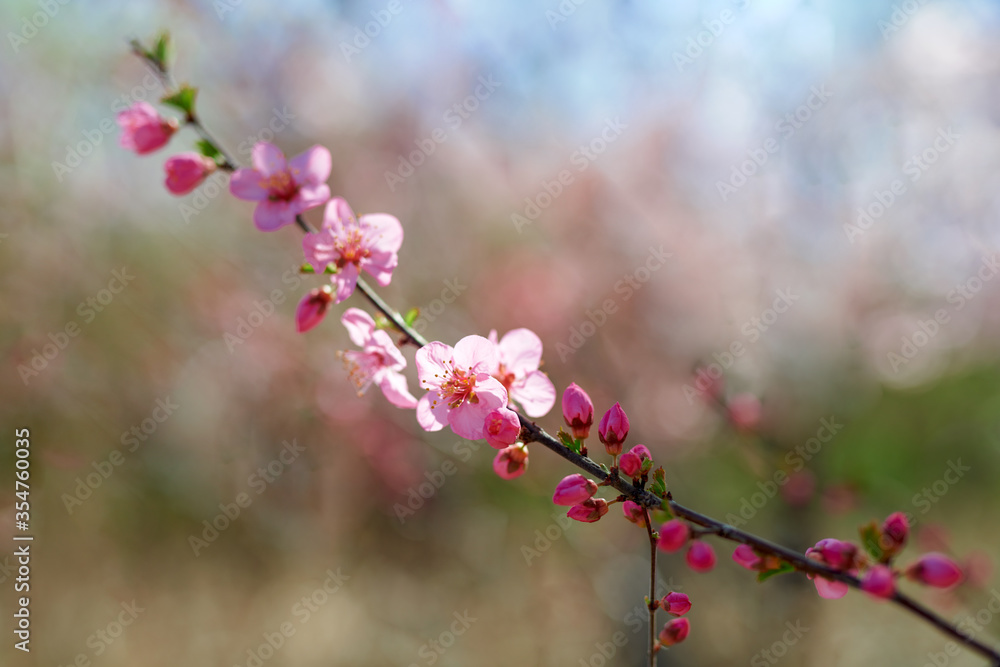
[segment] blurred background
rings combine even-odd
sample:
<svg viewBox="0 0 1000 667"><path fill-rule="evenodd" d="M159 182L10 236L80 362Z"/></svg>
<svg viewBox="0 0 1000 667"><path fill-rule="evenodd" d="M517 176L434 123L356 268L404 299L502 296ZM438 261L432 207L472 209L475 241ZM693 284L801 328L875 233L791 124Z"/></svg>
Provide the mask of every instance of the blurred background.
<svg viewBox="0 0 1000 667"><path fill-rule="evenodd" d="M386 211L401 219L407 236L386 298L401 309L420 307L422 333L450 344L467 334L531 327L545 343L545 369L560 392L574 380L591 394L599 415L619 400L633 422L628 444L645 443L664 467L675 500L802 551L824 536L855 540L857 524L904 510L916 526L902 564L924 549L948 552L967 567L967 583L943 594L902 585L950 619L978 618L977 637L997 644L1000 440L999 205L1000 4L995 2L746 0L691 3L550 1L540 3L412 2L11 2L0 6L5 45L0 50L0 246L3 446L0 450L0 598L13 610L14 429L31 429L32 635L30 656L12 649L12 616L5 614L1 663L15 665L643 665L647 553L645 532L622 519L617 505L598 525L570 524L550 500L555 482L572 471L551 453L533 446L527 475L507 483L492 473L493 449L444 432L429 434L374 390L358 398L335 352L352 347L335 312L306 336L294 332L294 304L323 278L298 275L302 241L294 227L265 235L252 227L252 205L229 196L222 176L180 199L163 188L163 161L197 139L184 128L164 150L143 158L118 147L117 110L165 92L126 45L169 29L176 42L176 78L198 86L201 119L244 165L256 140L273 140L289 157L318 142L334 153L330 186L360 213ZM913 617L854 592L839 601L820 600L808 580L786 575L761 585L730 561L731 546L715 541L720 560L713 574L691 573L680 554L660 558L661 585L692 597L690 638L659 656L659 665L979 665L978 656L945 654L946 638ZM709 398L701 369L725 379L713 385L740 408L728 415ZM539 423L553 433L562 425L558 408Z"/></svg>

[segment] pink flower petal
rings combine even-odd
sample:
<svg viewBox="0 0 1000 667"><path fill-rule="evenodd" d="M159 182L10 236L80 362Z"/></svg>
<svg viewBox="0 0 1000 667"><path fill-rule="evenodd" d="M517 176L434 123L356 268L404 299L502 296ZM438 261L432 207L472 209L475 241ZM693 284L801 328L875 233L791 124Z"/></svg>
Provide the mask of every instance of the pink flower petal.
<svg viewBox="0 0 1000 667"><path fill-rule="evenodd" d="M538 370L532 370L521 380L516 382L511 386L510 396L519 403L527 415L534 418L541 417L547 414L553 407L557 396L555 387L546 374Z"/></svg>
<svg viewBox="0 0 1000 667"><path fill-rule="evenodd" d="M303 238L303 251L307 261L317 273L323 272L329 263L333 263L338 257L335 244L335 240L327 229L317 233L308 233Z"/></svg>
<svg viewBox="0 0 1000 667"><path fill-rule="evenodd" d="M447 372L446 364L450 363L454 353L453 348L443 343L435 341L419 349L415 356L415 362L421 385L425 388L432 389L439 387Z"/></svg>
<svg viewBox="0 0 1000 667"><path fill-rule="evenodd" d="M499 382L492 378L488 378L485 388L478 385L476 391L479 399L477 403L464 402L456 408L452 408L448 413L448 421L455 433L461 437L472 440L477 440L485 437L485 424L487 415L491 412L505 406L507 402L505 389ZM496 384L502 393L498 396L493 388L487 384L491 381Z"/></svg>
<svg viewBox="0 0 1000 667"><path fill-rule="evenodd" d="M375 331L375 323L372 317L366 312L356 308L348 308L341 317L341 322L347 330L350 338L354 344L360 347L365 347Z"/></svg>
<svg viewBox="0 0 1000 667"><path fill-rule="evenodd" d="M374 330L366 347L366 351L372 351L381 355L383 361L383 365L391 369L400 370L406 366L406 361L402 354L396 346L388 332L384 330Z"/></svg>
<svg viewBox="0 0 1000 667"><path fill-rule="evenodd" d="M471 335L463 338L456 344L454 351L454 361L457 366L474 372L490 372L490 368L495 367L497 360L497 349L488 339L477 335ZM506 389L503 393L506 397Z"/></svg>
<svg viewBox="0 0 1000 667"><path fill-rule="evenodd" d="M252 150L252 163L256 170L266 177L270 176L285 169L286 165L285 157L281 150L271 143L261 141L257 143Z"/></svg>
<svg viewBox="0 0 1000 667"><path fill-rule="evenodd" d="M426 431L432 432L443 429L447 424L448 406L439 401L433 406L433 400L437 398L437 393L432 391L420 398L417 404L416 411L416 417L419 425Z"/></svg>
<svg viewBox="0 0 1000 667"><path fill-rule="evenodd" d="M373 250L369 258L363 264L364 270L371 275L380 286L387 286L391 281L392 273L398 264L398 255L394 252Z"/></svg>
<svg viewBox="0 0 1000 667"><path fill-rule="evenodd" d="M260 185L264 176L255 170L246 168L242 168L236 170L231 177L229 187L231 194L241 200L254 201L263 201L267 199L269 195L268 190Z"/></svg>
<svg viewBox="0 0 1000 667"><path fill-rule="evenodd" d="M330 189L326 183L317 185L305 185L300 188L295 199L297 206L298 214L323 204L329 200L330 196Z"/></svg>
<svg viewBox="0 0 1000 667"><path fill-rule="evenodd" d="M399 220L392 215L381 213L363 215L359 221L361 225L370 229L366 234L370 239L370 247L383 251L398 252L402 245L404 233L403 228Z"/></svg>
<svg viewBox="0 0 1000 667"><path fill-rule="evenodd" d="M315 185L325 182L330 176L332 165L332 159L330 151L326 147L315 145L287 162L296 183L303 185Z"/></svg>
<svg viewBox="0 0 1000 667"><path fill-rule="evenodd" d="M346 299L354 292L356 285L359 276L357 266L353 264L347 264L338 273L331 276L331 281L335 287L334 303L340 303Z"/></svg>
<svg viewBox="0 0 1000 667"><path fill-rule="evenodd" d="M380 376L376 378L376 382L389 402L397 407L407 409L412 409L416 407L418 402L416 398L409 392L406 378L401 373L388 369L384 369Z"/></svg>
<svg viewBox="0 0 1000 667"><path fill-rule="evenodd" d="M837 581L831 581L819 576L812 579L818 594L825 599L839 599L845 596L850 588L847 584Z"/></svg>
<svg viewBox="0 0 1000 667"><path fill-rule="evenodd" d="M344 226L355 219L354 213L346 200L340 197L334 197L328 201L325 209L323 227L327 228L343 230Z"/></svg>
<svg viewBox="0 0 1000 667"><path fill-rule="evenodd" d="M254 223L257 228L262 231L274 231L290 224L294 223L294 214L289 203L282 201L274 201L266 200L258 203L255 209L253 217Z"/></svg>
<svg viewBox="0 0 1000 667"><path fill-rule="evenodd" d="M541 361L543 348L542 343L538 336L526 327L512 330L505 334L498 344L500 358L506 370L518 376L538 369Z"/></svg>

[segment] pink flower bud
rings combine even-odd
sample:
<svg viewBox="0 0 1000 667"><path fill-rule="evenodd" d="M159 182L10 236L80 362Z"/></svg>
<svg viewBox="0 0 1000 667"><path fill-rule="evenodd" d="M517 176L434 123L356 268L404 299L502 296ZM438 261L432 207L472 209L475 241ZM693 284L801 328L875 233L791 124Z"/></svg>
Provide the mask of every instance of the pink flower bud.
<svg viewBox="0 0 1000 667"><path fill-rule="evenodd" d="M816 545L806 551L806 556L818 556L817 560L834 569L844 571L852 569L855 565L858 547L854 544L831 538L819 540Z"/></svg>
<svg viewBox="0 0 1000 667"><path fill-rule="evenodd" d="M691 602L686 594L675 592L671 592L662 598L660 605L663 610L672 615L677 616L681 616L687 613L691 608Z"/></svg>
<svg viewBox="0 0 1000 667"><path fill-rule="evenodd" d="M749 545L741 544L734 550L733 559L736 563L745 568L751 570L757 570L762 561L761 557L757 555Z"/></svg>
<svg viewBox="0 0 1000 667"><path fill-rule="evenodd" d="M136 102L129 108L117 114L116 119L122 131L120 138L120 145L141 155L147 154L160 148L167 143L172 135L178 128L177 121L161 117L151 105L145 102Z"/></svg>
<svg viewBox="0 0 1000 667"><path fill-rule="evenodd" d="M952 560L943 554L933 552L923 555L914 563L909 566L906 571L906 576L912 580L935 587L948 588L955 585L963 579L963 573L960 567Z"/></svg>
<svg viewBox="0 0 1000 667"><path fill-rule="evenodd" d="M594 481L586 479L582 474L573 474L564 478L558 483L553 496L553 502L558 505L571 506L581 503L590 498L597 492L598 486Z"/></svg>
<svg viewBox="0 0 1000 667"><path fill-rule="evenodd" d="M509 409L503 407L493 411L487 415L485 425L485 437L489 445L497 449L502 449L507 446L514 444L518 439L521 428L517 413Z"/></svg>
<svg viewBox="0 0 1000 667"><path fill-rule="evenodd" d="M622 506L624 515L626 519L635 524L641 526L646 526L645 514L642 507L632 501L626 500Z"/></svg>
<svg viewBox="0 0 1000 667"><path fill-rule="evenodd" d="M590 429L593 423L594 410L592 401L584 390L572 382L566 389L562 397L562 408L564 419L572 431L574 437L584 439L588 437Z"/></svg>
<svg viewBox="0 0 1000 667"><path fill-rule="evenodd" d="M761 405L759 399L752 394L746 393L742 393L731 398L728 402L726 407L728 416L733 425L738 429L746 431L752 431L756 429L759 424L761 415Z"/></svg>
<svg viewBox="0 0 1000 667"><path fill-rule="evenodd" d="M598 498L589 498L584 501L570 508L567 514L568 517L582 522L596 522L609 511L608 504L604 499Z"/></svg>
<svg viewBox="0 0 1000 667"><path fill-rule="evenodd" d="M688 636L690 629L690 621L686 618L676 618L667 622L660 632L658 636L659 641L662 646L672 646L685 640Z"/></svg>
<svg viewBox="0 0 1000 667"><path fill-rule="evenodd" d="M325 317L329 304L333 301L332 290L328 285L322 288L312 289L305 295L296 308L295 320L297 331L303 333L315 327Z"/></svg>
<svg viewBox="0 0 1000 667"><path fill-rule="evenodd" d="M168 191L175 195L183 195L192 191L211 173L216 169L217 165L214 161L198 153L190 152L173 156L167 160L164 166L166 175L165 184Z"/></svg>
<svg viewBox="0 0 1000 667"><path fill-rule="evenodd" d="M688 550L686 556L686 562L692 570L702 573L712 571L716 562L716 556L713 548L707 543L700 541L694 541Z"/></svg>
<svg viewBox="0 0 1000 667"><path fill-rule="evenodd" d="M497 475L504 479L510 480L519 476L525 472L528 462L528 451L526 445L518 443L505 448L499 451L496 456L493 463L493 468Z"/></svg>
<svg viewBox="0 0 1000 667"><path fill-rule="evenodd" d="M882 537L880 547L888 553L894 554L900 550L905 544L907 540L909 531L909 523L904 513L900 512L896 512L888 516L881 527Z"/></svg>
<svg viewBox="0 0 1000 667"><path fill-rule="evenodd" d="M634 478L639 477L641 469L642 461L646 459L651 459L651 455L649 451L645 446L640 444L634 447L622 456L619 462L619 470L628 477Z"/></svg>
<svg viewBox="0 0 1000 667"><path fill-rule="evenodd" d="M686 523L676 519L667 522L660 528L659 533L658 548L664 552L671 553L678 551L687 543L690 535L690 531Z"/></svg>
<svg viewBox="0 0 1000 667"><path fill-rule="evenodd" d="M892 570L887 565L877 564L871 567L866 571L861 583L861 589L876 598L883 599L888 599L892 597L895 591L895 584Z"/></svg>
<svg viewBox="0 0 1000 667"><path fill-rule="evenodd" d="M605 446L607 453L611 456L618 456L621 452L623 443L627 437L630 428L628 417L617 401L605 414L599 422L599 438Z"/></svg>

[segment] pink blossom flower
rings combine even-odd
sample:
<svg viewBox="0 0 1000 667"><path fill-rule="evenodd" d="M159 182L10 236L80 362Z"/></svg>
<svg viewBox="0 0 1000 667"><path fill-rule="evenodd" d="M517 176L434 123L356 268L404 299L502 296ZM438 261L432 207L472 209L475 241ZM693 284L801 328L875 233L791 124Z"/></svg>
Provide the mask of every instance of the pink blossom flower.
<svg viewBox="0 0 1000 667"><path fill-rule="evenodd" d="M822 576L811 575L807 575L813 582L819 596L825 599L839 599L845 596L849 590L849 586L845 583L827 579Z"/></svg>
<svg viewBox="0 0 1000 667"><path fill-rule="evenodd" d="M324 318L332 299L332 291L328 285L321 288L316 288L307 293L297 306L295 318L297 331L303 333L315 327Z"/></svg>
<svg viewBox="0 0 1000 667"><path fill-rule="evenodd" d="M584 501L570 508L567 514L568 517L581 522L596 522L608 512L608 503L604 499L598 498L589 498Z"/></svg>
<svg viewBox="0 0 1000 667"><path fill-rule="evenodd" d="M861 584L861 589L872 596L878 599L889 599L895 594L895 584L892 570L887 565L877 564L869 568L862 579Z"/></svg>
<svg viewBox="0 0 1000 667"><path fill-rule="evenodd" d="M640 476L642 463L644 460L651 459L651 454L648 449L643 445L640 444L635 446L623 455L619 462L619 470L628 477L635 478Z"/></svg>
<svg viewBox="0 0 1000 667"><path fill-rule="evenodd" d="M505 448L499 451L494 459L493 468L497 475L504 479L510 480L519 476L525 472L528 462L528 451L526 445L519 443Z"/></svg>
<svg viewBox="0 0 1000 667"><path fill-rule="evenodd" d="M686 557L686 562L692 570L702 573L712 571L716 562L716 556L714 550L711 545L697 540L692 543L687 552Z"/></svg>
<svg viewBox="0 0 1000 667"><path fill-rule="evenodd" d="M644 527L646 524L646 519L643 507L630 500L626 500L622 506L624 515L626 519L635 524Z"/></svg>
<svg viewBox="0 0 1000 667"><path fill-rule="evenodd" d="M678 551L687 543L690 535L690 530L687 524L677 519L673 519L663 524L659 531L659 538L657 547L664 552L671 553Z"/></svg>
<svg viewBox="0 0 1000 667"><path fill-rule="evenodd" d="M534 332L524 328L510 330L497 343L497 333L494 329L489 335L489 340L496 344L498 349L498 366L491 370L492 375L502 383L507 390L510 402L516 401L530 417L541 417L548 413L555 403L556 393L554 385L545 373L539 370L543 349L542 342Z"/></svg>
<svg viewBox="0 0 1000 667"><path fill-rule="evenodd" d="M590 498L597 492L598 488L596 482L592 481L577 473L565 477L558 483L553 496L553 502L558 505L571 506L581 503Z"/></svg>
<svg viewBox="0 0 1000 667"><path fill-rule="evenodd" d="M628 434L630 425L626 414L617 401L605 414L599 422L599 438L604 445L609 456L616 456L621 453L622 445Z"/></svg>
<svg viewBox="0 0 1000 667"><path fill-rule="evenodd" d="M745 568L751 570L756 570L763 560L759 557L749 545L741 544L734 550L733 559L736 563Z"/></svg>
<svg viewBox="0 0 1000 667"><path fill-rule="evenodd" d="M518 439L521 427L518 414L504 407L491 412L486 419L485 437L489 445L497 449L502 449L515 443Z"/></svg>
<svg viewBox="0 0 1000 667"><path fill-rule="evenodd" d="M667 622L661 630L658 636L659 641L662 646L668 647L684 641L687 637L690 630L690 621L686 618L675 618Z"/></svg>
<svg viewBox="0 0 1000 667"><path fill-rule="evenodd" d="M120 145L124 148L134 151L140 155L145 155L158 149L168 143L173 133L177 131L178 125L177 120L162 118L151 105L145 102L136 102L129 108L117 114L116 119L122 131L120 138Z"/></svg>
<svg viewBox="0 0 1000 667"><path fill-rule="evenodd" d="M391 215L381 213L364 215L357 219L345 199L336 197L327 204L322 228L319 232L307 234L303 240L303 248L306 259L317 272L322 272L330 263L336 266L336 272L330 279L336 287L335 303L339 303L352 294L362 269L372 275L379 285L386 286L391 282L392 273L398 263L398 253L403 240L403 229L399 221Z"/></svg>
<svg viewBox="0 0 1000 667"><path fill-rule="evenodd" d="M565 422L570 427L575 438L584 439L588 437L590 429L593 423L594 411L593 403L584 390L572 382L566 389L562 397L562 409Z"/></svg>
<svg viewBox="0 0 1000 667"><path fill-rule="evenodd" d="M233 174L230 183L230 192L239 199L258 202L253 215L254 224L260 231L272 231L294 223L297 215L322 204L330 198L329 186L325 182L330 176L332 160L329 150L324 147L316 145L299 155L286 161L284 154L275 146L267 142L259 142L253 148L251 156L253 167L237 169Z"/></svg>
<svg viewBox="0 0 1000 667"><path fill-rule="evenodd" d="M365 312L355 308L350 308L343 314L341 321L347 329L351 340L360 347L362 351L348 351L339 353L349 373L349 377L357 387L359 397L373 384L377 384L391 404L401 408L417 408L417 399L410 394L405 377L400 372L406 365L405 359L393 343L388 333L382 330L376 330L374 320Z"/></svg>
<svg viewBox="0 0 1000 667"><path fill-rule="evenodd" d="M165 184L168 191L175 195L183 195L192 191L210 174L217 168L216 162L198 153L189 152L176 155L169 158L164 165L166 175Z"/></svg>
<svg viewBox="0 0 1000 667"><path fill-rule="evenodd" d="M949 588L959 583L963 577L963 571L953 560L940 553L932 552L922 556L907 568L905 574L909 579L931 586L943 588Z"/></svg>
<svg viewBox="0 0 1000 667"><path fill-rule="evenodd" d="M895 512L887 517L882 526L881 531L881 542L880 547L888 554L893 555L903 548L907 540L909 532L909 523L905 514L901 512Z"/></svg>
<svg viewBox="0 0 1000 667"><path fill-rule="evenodd" d="M728 402L726 408L729 419L737 429L745 431L752 431L756 429L759 424L761 416L761 405L759 400L755 395L747 393L742 393L732 397Z"/></svg>
<svg viewBox="0 0 1000 667"><path fill-rule="evenodd" d="M448 425L460 437L474 440L485 438L486 418L491 412L507 405L507 393L502 384L490 375L489 369L496 366L496 346L484 337L472 335L461 339L454 348L439 342L431 342L416 352L416 364L420 383L427 391L417 404L417 421L426 431L437 431Z"/></svg>
<svg viewBox="0 0 1000 667"><path fill-rule="evenodd" d="M677 616L682 616L688 612L692 606L688 595L676 592L671 592L662 598L660 605L663 610L672 615Z"/></svg>

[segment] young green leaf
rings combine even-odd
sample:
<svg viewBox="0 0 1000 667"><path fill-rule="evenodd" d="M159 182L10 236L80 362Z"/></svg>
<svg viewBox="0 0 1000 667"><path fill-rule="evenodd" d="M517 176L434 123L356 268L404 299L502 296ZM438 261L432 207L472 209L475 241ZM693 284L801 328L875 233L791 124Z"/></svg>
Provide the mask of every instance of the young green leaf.
<svg viewBox="0 0 1000 667"><path fill-rule="evenodd" d="M757 578L758 583L762 583L772 577L785 573L794 571L794 567L789 563L784 561L777 568L758 573Z"/></svg>
<svg viewBox="0 0 1000 667"><path fill-rule="evenodd" d="M184 83L176 93L160 98L162 103L176 108L184 112L186 116L190 117L194 115L195 105L195 101L197 93L197 89Z"/></svg>

